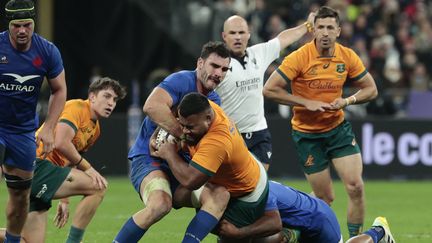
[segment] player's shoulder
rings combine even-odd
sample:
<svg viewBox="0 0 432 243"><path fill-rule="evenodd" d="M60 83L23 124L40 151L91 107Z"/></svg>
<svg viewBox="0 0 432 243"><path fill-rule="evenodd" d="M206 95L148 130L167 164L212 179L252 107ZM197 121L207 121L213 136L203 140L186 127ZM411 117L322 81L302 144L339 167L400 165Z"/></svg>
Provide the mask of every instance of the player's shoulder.
<svg viewBox="0 0 432 243"><path fill-rule="evenodd" d="M88 103L87 100L79 99L72 99L67 101L66 101L64 110L69 109L70 109L78 111L82 111L86 109L89 105L89 101Z"/></svg>
<svg viewBox="0 0 432 243"><path fill-rule="evenodd" d="M339 43L336 43L335 46L336 50L344 57L349 57L353 55L353 54L356 55L354 51L354 50Z"/></svg>

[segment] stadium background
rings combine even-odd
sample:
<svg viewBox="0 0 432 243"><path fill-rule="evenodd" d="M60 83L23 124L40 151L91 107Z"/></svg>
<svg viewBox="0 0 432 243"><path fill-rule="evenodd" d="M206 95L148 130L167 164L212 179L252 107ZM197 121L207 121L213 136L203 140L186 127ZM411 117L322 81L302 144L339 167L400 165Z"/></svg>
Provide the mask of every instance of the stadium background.
<svg viewBox="0 0 432 243"><path fill-rule="evenodd" d="M120 0L68 1L38 0L36 31L53 41L60 49L65 65L68 88L68 98L86 98L88 83L100 76L109 76L119 80L128 87L129 93L125 101L120 102L112 118L102 122L103 133L95 148L87 156L93 161L101 164L106 174L126 175L128 170L127 152L128 144L133 142L143 116L141 107L152 88L170 73L180 69L193 69L202 44L210 40L220 40L220 34L224 19L235 13L243 15L249 20L252 32L251 44L271 39L282 30L303 22L308 12L323 4L327 4L339 10L342 20L342 33L339 41L345 45L352 47L359 55L376 80L380 98L364 106L353 106L346 112L348 119L352 121L358 141L362 145L365 162L365 178L423 179L432 177L432 135L429 122L432 118L431 99L432 50L431 1L387 1L335 0L326 1L238 0L203 1L181 0L141 1L137 0ZM271 176L286 177L303 177L297 161L296 153L290 138L289 110L266 100L266 113L273 136L274 160L269 172ZM282 52L281 58L270 67L268 73L274 69L285 55L311 39L311 35L306 37ZM42 117L45 113L48 91L44 90L39 107ZM3 29L7 28L3 20ZM112 154L105 151L117 151ZM2 6L7 1L1 0Z"/></svg>
<svg viewBox="0 0 432 243"><path fill-rule="evenodd" d="M263 0L167 0L151 1L143 0L78 0L70 1L36 0L38 12L35 31L57 44L63 57L68 87L68 98L86 98L88 83L100 76L109 76L119 80L128 87L129 93L125 101L119 103L115 112L110 119L102 121L102 135L95 148L85 156L108 176L126 176L128 172L127 152L129 144L133 141L142 117L141 107L152 88L166 76L179 69L193 69L202 44L210 40L220 40L221 27L225 18L235 13L243 15L250 21L252 33L251 44L268 40L284 29L303 22L309 11L326 4L339 10L343 21L340 42L354 49L362 59L376 80L380 93L378 99L366 105L353 107L347 111L347 117L351 121L363 154L368 200L369 205L368 180L373 179L389 180L399 189L416 182L406 180L420 180L427 185L432 177L432 79L432 1L409 0L342 0L316 1L268 0L263 4ZM289 110L266 100L266 114L273 139L273 162L269 172L270 176L303 179L296 153L290 138ZM48 90L42 93L38 108L42 117L46 111ZM282 57L296 49L312 37L307 36L283 52ZM8 29L3 17L5 0L0 0L1 14L0 30ZM406 196L410 199L426 195L420 193ZM430 221L424 232L432 232ZM430 216L432 212L428 207L423 213ZM277 62L269 68L269 73L277 66ZM432 243L432 238L429 233L427 237ZM133 203L139 205L137 199Z"/></svg>

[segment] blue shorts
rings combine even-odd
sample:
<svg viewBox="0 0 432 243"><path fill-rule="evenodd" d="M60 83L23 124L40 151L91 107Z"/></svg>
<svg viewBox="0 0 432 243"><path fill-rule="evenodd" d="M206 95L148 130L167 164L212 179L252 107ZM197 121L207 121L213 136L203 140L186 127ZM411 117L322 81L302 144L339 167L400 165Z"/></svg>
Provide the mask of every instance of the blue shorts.
<svg viewBox="0 0 432 243"><path fill-rule="evenodd" d="M168 176L171 189L171 192L174 193L179 184L179 183L174 176L169 168L168 164L164 161L160 159L147 155L140 155L130 159L131 166L130 173L130 179L135 189L141 197L140 191L140 187L143 180L149 173L153 171L160 170L164 172Z"/></svg>
<svg viewBox="0 0 432 243"><path fill-rule="evenodd" d="M271 164L272 152L271 135L269 130L267 129L266 129L258 131L249 133L243 133L241 134L250 152L251 152L256 156L258 160L265 164Z"/></svg>
<svg viewBox="0 0 432 243"><path fill-rule="evenodd" d="M12 167L21 169L27 171L34 171L35 165L36 153L36 149L35 132L20 133L20 134L7 133L0 131L0 144L4 149L4 157L0 156L4 158L4 160L0 162L0 164L4 164Z"/></svg>
<svg viewBox="0 0 432 243"><path fill-rule="evenodd" d="M323 201L319 200L319 213L316 214L311 221L314 222L314 226L309 230L303 231L301 232L300 241L302 243L337 243L340 241L341 237L340 225L339 224L335 214L331 208Z"/></svg>

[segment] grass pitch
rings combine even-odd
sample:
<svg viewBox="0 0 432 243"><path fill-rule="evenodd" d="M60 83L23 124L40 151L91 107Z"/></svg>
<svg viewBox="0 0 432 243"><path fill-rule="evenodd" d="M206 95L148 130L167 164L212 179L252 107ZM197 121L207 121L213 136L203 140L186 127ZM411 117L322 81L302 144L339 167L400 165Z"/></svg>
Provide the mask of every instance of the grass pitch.
<svg viewBox="0 0 432 243"><path fill-rule="evenodd" d="M432 181L397 181L393 182L375 181L365 181L367 205L366 209L365 230L369 227L376 216L386 216L388 220L393 234L397 242L404 243L432 243ZM104 200L86 231L83 242L88 243L111 242L125 221L134 213L142 208L142 204L127 178L114 178L108 178L110 185ZM195 210L189 209L171 210L169 215L152 227L140 242L158 242L175 243L180 242L188 223L193 216ZM346 214L347 199L343 186L339 181L335 183L336 198L333 207L340 223L344 239L347 239ZM69 230L71 219L62 230L54 227L51 221L54 217L57 202L53 201L53 207L50 211L47 233L47 243L65 242ZM278 180L288 185L306 192L310 192L310 188L305 180ZM3 180L0 184L0 210L4 211L7 198L7 192ZM71 217L73 217L74 208L80 198L75 196L71 201ZM210 235L202 242L216 242L216 236ZM0 226L5 227L5 218L4 213L0 220Z"/></svg>

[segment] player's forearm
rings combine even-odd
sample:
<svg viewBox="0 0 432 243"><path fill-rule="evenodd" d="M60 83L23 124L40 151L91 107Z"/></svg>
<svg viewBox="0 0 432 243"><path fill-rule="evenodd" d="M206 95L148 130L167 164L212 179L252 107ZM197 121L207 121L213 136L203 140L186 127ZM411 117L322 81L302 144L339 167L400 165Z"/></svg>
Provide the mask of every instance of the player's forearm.
<svg viewBox="0 0 432 243"><path fill-rule="evenodd" d="M64 70L59 76L50 81L51 93L49 100L48 110L44 124L47 128L54 129L58 121L60 115L63 110L66 100L66 96L67 90L66 85L64 79Z"/></svg>
<svg viewBox="0 0 432 243"><path fill-rule="evenodd" d="M301 24L301 25L282 31L277 37L279 40L281 48L282 51L284 49L293 43L299 40L302 36L308 32L307 26L305 24Z"/></svg>
<svg viewBox="0 0 432 243"><path fill-rule="evenodd" d="M179 124L173 114L171 110L167 105L158 103L155 103L146 105L143 108L144 113L149 116L151 120L170 134L176 137L176 138L180 138L180 137L182 133L181 128Z"/></svg>
<svg viewBox="0 0 432 243"><path fill-rule="evenodd" d="M77 151L75 147L71 141L63 140L56 139L56 150L62 154L69 162L68 166L73 166L79 163L82 157L80 153Z"/></svg>
<svg viewBox="0 0 432 243"><path fill-rule="evenodd" d="M277 103L285 105L294 106L301 105L299 106L304 106L306 99L303 98L298 96L293 95L288 92L284 89L280 87L265 87L263 91L263 96Z"/></svg>
<svg viewBox="0 0 432 243"><path fill-rule="evenodd" d="M240 231L242 235L242 238L258 238L272 235L277 233L281 231L282 227L282 225L280 219L277 219L269 217L264 216L259 219L254 223L250 225L240 228Z"/></svg>
<svg viewBox="0 0 432 243"><path fill-rule="evenodd" d="M173 153L169 158L165 158L173 174L180 184L188 189L193 190L195 190L199 188L199 187L203 185L194 180L194 173L193 168L189 165L187 161L183 160L177 153Z"/></svg>

